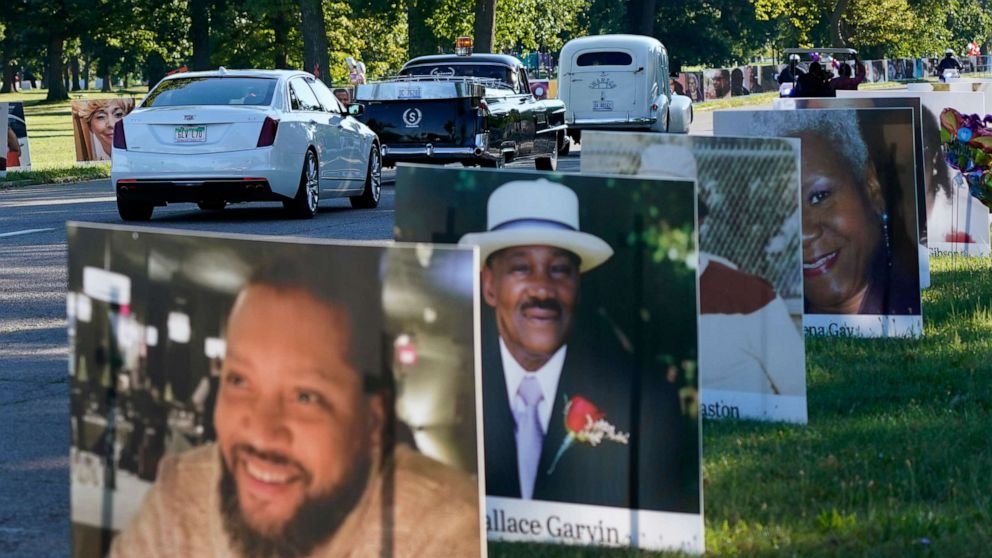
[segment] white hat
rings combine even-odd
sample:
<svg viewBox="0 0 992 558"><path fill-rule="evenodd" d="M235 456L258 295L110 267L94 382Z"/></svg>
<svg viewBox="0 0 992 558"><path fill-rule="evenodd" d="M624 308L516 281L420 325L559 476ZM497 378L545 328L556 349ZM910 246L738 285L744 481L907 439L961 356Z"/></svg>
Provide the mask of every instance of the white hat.
<svg viewBox="0 0 992 558"><path fill-rule="evenodd" d="M952 48L948 48L945 50L945 54L949 54L953 55L954 54L954 50Z"/></svg>
<svg viewBox="0 0 992 558"><path fill-rule="evenodd" d="M572 252L580 258L580 272L586 272L600 265L612 256L613 250L605 241L593 235L579 231L578 197L570 188L543 179L510 181L500 186L490 195L487 205L487 232L465 234L458 243L463 246L478 245L483 263L494 252L513 246L540 245L552 246Z"/></svg>

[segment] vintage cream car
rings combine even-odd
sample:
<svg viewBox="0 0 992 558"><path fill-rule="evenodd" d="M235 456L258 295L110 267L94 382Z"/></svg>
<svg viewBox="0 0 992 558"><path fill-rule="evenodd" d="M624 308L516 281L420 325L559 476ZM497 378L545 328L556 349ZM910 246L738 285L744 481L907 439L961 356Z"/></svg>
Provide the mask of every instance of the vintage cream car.
<svg viewBox="0 0 992 558"><path fill-rule="evenodd" d="M687 133L693 116L690 97L674 94L669 85L669 60L667 51L661 42L651 37L632 35L600 35L574 39L565 44L560 53L559 80L559 97L566 104L566 122L570 136L578 141L581 130L636 130Z"/></svg>

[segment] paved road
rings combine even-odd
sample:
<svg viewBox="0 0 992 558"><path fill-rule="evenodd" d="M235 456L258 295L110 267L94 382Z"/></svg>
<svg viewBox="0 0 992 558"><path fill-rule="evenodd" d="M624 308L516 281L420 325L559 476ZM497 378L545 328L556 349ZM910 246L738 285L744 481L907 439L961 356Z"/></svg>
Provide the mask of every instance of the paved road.
<svg viewBox="0 0 992 558"><path fill-rule="evenodd" d="M20 557L65 556L70 554L68 449L69 445L69 412L65 310L66 284L66 220L121 225L108 179L70 185L40 185L0 191L0 556ZM394 171L386 171L381 206L375 210L352 210L347 200L322 201L320 214L313 220L286 219L280 204L239 204L218 212L202 212L189 203L157 209L151 222L143 226L177 229L335 239L391 239L394 220ZM579 172L579 153L559 160L559 171ZM510 164L510 168L533 168L528 164Z"/></svg>

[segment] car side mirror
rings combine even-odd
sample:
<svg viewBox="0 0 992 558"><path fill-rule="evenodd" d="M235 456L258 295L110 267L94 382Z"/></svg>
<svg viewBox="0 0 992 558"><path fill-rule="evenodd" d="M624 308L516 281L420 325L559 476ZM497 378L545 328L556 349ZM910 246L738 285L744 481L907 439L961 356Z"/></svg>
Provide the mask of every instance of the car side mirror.
<svg viewBox="0 0 992 558"><path fill-rule="evenodd" d="M355 103L348 105L347 110L349 115L355 117L364 114L364 105L359 103Z"/></svg>

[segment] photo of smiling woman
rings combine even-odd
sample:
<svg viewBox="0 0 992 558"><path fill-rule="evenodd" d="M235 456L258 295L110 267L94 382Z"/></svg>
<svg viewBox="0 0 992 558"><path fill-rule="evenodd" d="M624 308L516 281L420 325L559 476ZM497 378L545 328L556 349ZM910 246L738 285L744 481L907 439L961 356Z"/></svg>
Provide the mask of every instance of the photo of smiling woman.
<svg viewBox="0 0 992 558"><path fill-rule="evenodd" d="M731 116L718 113L713 121L716 134L744 133L748 135L796 137L801 139L801 180L805 333L814 335L915 336L922 332L915 197L915 180L912 109L864 109L757 112Z"/></svg>
<svg viewBox="0 0 992 558"><path fill-rule="evenodd" d="M113 99L100 99L72 102L72 109L77 161L111 161L113 141L113 132L115 124L132 111L135 105L135 98L115 98Z"/></svg>

